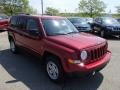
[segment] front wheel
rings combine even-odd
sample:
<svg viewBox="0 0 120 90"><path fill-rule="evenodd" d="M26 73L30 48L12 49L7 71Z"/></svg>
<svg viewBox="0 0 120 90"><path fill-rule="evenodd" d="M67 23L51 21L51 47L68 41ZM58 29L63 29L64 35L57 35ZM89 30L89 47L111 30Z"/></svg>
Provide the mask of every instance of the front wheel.
<svg viewBox="0 0 120 90"><path fill-rule="evenodd" d="M97 72L92 72L86 75L88 78L93 77L95 76Z"/></svg>
<svg viewBox="0 0 120 90"><path fill-rule="evenodd" d="M105 37L105 32L103 31L101 31L100 34L101 37Z"/></svg>
<svg viewBox="0 0 120 90"><path fill-rule="evenodd" d="M51 56L47 56L46 59L46 70L47 74L52 81L56 82L60 82L64 80L64 72L61 64L56 57Z"/></svg>

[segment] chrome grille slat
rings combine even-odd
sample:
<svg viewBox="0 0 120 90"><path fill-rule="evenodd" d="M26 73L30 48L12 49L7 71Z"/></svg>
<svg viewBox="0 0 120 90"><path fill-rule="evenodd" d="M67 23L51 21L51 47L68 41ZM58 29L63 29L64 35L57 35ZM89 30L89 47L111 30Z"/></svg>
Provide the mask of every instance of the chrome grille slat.
<svg viewBox="0 0 120 90"><path fill-rule="evenodd" d="M114 26L113 31L120 31L120 27L115 27Z"/></svg>
<svg viewBox="0 0 120 90"><path fill-rule="evenodd" d="M90 61L89 59L88 63L94 62L98 60L99 60L99 58L103 57L107 50L106 46L107 47L105 44L104 46L102 46L98 48L90 50Z"/></svg>

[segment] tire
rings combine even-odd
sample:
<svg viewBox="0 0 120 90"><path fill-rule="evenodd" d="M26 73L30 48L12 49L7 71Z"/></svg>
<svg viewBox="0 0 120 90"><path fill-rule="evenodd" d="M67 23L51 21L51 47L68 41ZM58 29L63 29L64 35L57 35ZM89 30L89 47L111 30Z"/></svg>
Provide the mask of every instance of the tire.
<svg viewBox="0 0 120 90"><path fill-rule="evenodd" d="M18 49L13 39L11 39L10 42L10 51L15 54L18 52Z"/></svg>
<svg viewBox="0 0 120 90"><path fill-rule="evenodd" d="M99 72L90 72L92 73L87 74L86 77L90 78L95 76L96 74L97 73Z"/></svg>
<svg viewBox="0 0 120 90"><path fill-rule="evenodd" d="M101 37L105 37L105 33L103 29L101 32L100 30L100 35Z"/></svg>
<svg viewBox="0 0 120 90"><path fill-rule="evenodd" d="M48 76L50 79L51 80L56 83L59 83L64 81L64 71L62 66L60 62L59 63L59 59L53 56L47 56L46 59L46 65L45 63L46 72Z"/></svg>

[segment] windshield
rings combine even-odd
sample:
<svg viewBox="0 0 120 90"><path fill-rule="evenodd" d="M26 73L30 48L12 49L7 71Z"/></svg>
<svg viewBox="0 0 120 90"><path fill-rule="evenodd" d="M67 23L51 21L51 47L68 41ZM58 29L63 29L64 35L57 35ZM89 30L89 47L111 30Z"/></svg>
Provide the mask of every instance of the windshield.
<svg viewBox="0 0 120 90"><path fill-rule="evenodd" d="M112 18L107 18L102 20L104 21L103 22L106 24L111 24L109 25L114 24L119 24L119 23L116 19Z"/></svg>
<svg viewBox="0 0 120 90"><path fill-rule="evenodd" d="M94 19L90 18L85 19L88 21L86 22L92 23L94 21L92 20Z"/></svg>
<svg viewBox="0 0 120 90"><path fill-rule="evenodd" d="M69 20L65 19L46 19L42 20L44 28L47 34L47 35L51 36L58 35L64 35L74 33L78 33L78 30L71 24Z"/></svg>
<svg viewBox="0 0 120 90"><path fill-rule="evenodd" d="M86 24L87 22L87 20L83 18L71 18L73 19L68 19L73 23L77 23Z"/></svg>

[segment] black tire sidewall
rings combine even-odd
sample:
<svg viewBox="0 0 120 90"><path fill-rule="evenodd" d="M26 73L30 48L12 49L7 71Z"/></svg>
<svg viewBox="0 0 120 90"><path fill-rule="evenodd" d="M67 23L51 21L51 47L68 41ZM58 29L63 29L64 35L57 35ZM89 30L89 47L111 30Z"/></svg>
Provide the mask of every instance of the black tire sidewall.
<svg viewBox="0 0 120 90"><path fill-rule="evenodd" d="M45 66L46 72L50 79L51 80L54 82L57 82L58 83L63 81L64 79L64 71L60 62L59 59L53 56L48 56L44 59L46 59L46 63ZM52 62L57 66L59 74L58 73L58 78L56 79L52 79L48 74L47 70L47 66L48 62L52 61L50 62Z"/></svg>

